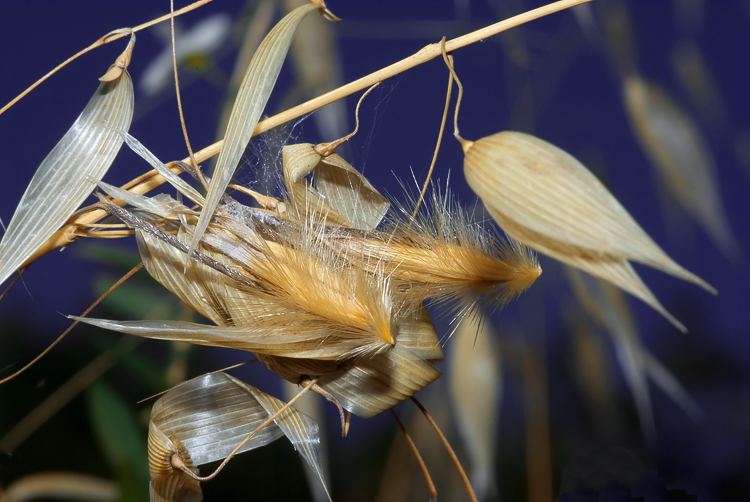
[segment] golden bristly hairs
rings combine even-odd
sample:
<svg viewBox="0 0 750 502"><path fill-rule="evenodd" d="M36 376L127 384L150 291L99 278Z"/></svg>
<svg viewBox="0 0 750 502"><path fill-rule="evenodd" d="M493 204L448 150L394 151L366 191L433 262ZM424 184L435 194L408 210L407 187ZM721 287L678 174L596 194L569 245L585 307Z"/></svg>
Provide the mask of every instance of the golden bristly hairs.
<svg viewBox="0 0 750 502"><path fill-rule="evenodd" d="M219 249L247 244L243 252L244 256L235 262L269 294L301 316L310 318L309 323L328 327L331 331L330 337L361 338L362 344L358 355L379 351L395 343L397 326L403 307L395 305L391 297L390 277L376 267L360 267L358 263L352 263L339 252L325 244L325 224L313 214L299 224L282 220L276 228L272 240L259 239L261 232L240 222L237 217L217 218L224 231L223 236L215 226L211 235L218 237L224 245L219 245ZM214 240L210 238L206 242L213 246Z"/></svg>
<svg viewBox="0 0 750 502"><path fill-rule="evenodd" d="M542 273L534 252L514 240L502 238L496 227L473 221L470 214L460 206L447 190L445 194L434 188L431 195L415 217L406 206L394 204L395 208L386 219L383 231L364 233L362 238L349 237L336 239L337 245L347 248L348 256L363 260L363 266L376 265L386 269L394 286L406 297L404 301L412 304L427 300L452 303L458 318L472 311L500 308L526 290Z"/></svg>

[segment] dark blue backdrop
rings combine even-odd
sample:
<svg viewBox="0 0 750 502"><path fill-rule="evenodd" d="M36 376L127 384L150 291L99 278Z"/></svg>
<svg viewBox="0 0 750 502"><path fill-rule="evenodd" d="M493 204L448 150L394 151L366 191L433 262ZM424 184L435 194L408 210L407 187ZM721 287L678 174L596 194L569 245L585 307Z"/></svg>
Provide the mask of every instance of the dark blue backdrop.
<svg viewBox="0 0 750 502"><path fill-rule="evenodd" d="M746 318L750 298L747 259L735 265L726 260L701 230L692 225L676 239L662 216L650 165L630 130L621 99L620 84L604 52L587 41L571 13L563 12L529 24L525 33L530 60L527 72L509 62L501 44L490 40L454 52L457 69L467 91L459 118L463 137L473 140L508 128L532 132L589 163L641 225L678 262L719 289L717 298L671 277L643 267L636 267L657 297L691 330L684 336L654 312L635 300L631 302L647 345L680 377L707 413L706 421L694 426L662 393L655 391L657 422L663 447L656 468L674 484L708 500L741 490L748 497L750 485L739 477L750 461L750 404L748 397L750 346ZM167 2L109 1L7 1L0 4L2 63L0 103L7 102L50 69L113 28L136 25L166 12ZM350 143L348 156L379 187L394 195L402 191L394 176L410 181L410 169L423 180L432 154L443 106L447 76L442 61L436 60L386 82L362 108L363 131ZM750 248L748 167L741 164L736 153L737 139L750 130L747 55L750 48L749 16L741 1L718 0L705 3L702 26L689 33L702 50L729 114L723 124L700 123L715 158L726 212L746 257ZM403 58L444 35L455 36L498 20L498 11L485 2L473 1L463 10L450 1L417 1L339 2L331 0L328 6L345 21L337 27L346 82ZM0 117L2 180L0 187L0 218L7 223L36 167L73 122L97 86L97 79L125 46L118 42L99 49L72 63ZM34 265L0 304L0 336L23 340L26 349L0 354L0 367L23 364L27 353L39 351L68 325L61 314L80 314L94 298L90 279L94 265L76 252L86 241L60 252L53 252ZM676 1L629 1L641 74L663 86L700 120L670 68L670 49L687 34L675 22ZM556 396L566 395L556 371L566 371L556 357L566 345L560 307L571 295L557 266L542 256L543 274L535 301L546 306L553 421L577 420L561 415L566 406ZM134 123L130 131L164 161L186 156L174 100L170 98ZM222 95L204 79L184 88L183 103L193 146L199 148L214 142ZM435 175L450 182L465 205L475 202L462 177L462 156L459 146L447 133ZM146 64L163 45L150 31L140 32L130 70L136 84ZM145 171L145 163L124 149L104 180L119 185ZM239 2L217 0L180 20L186 27L214 12L239 12ZM521 105L525 86L530 85L537 105L531 110ZM311 120L300 128L301 139L319 140ZM507 15L542 5L537 1L516 2ZM234 53L218 62L224 72L231 71ZM522 306L510 306L506 315L520 319ZM273 95L268 113L281 98Z"/></svg>

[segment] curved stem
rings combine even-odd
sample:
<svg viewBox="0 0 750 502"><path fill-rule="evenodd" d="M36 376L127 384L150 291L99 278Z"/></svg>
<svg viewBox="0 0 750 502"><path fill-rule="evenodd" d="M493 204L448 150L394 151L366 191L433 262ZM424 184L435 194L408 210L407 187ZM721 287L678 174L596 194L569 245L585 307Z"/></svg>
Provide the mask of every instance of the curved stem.
<svg viewBox="0 0 750 502"><path fill-rule="evenodd" d="M421 193L414 210L412 217L416 218L421 204L423 200L429 184L436 162L442 140L450 103L453 80L453 74L449 72L449 79L444 110L442 118L438 137L432 160ZM445 59L450 59L449 69L452 65L452 56L444 54ZM446 38L444 36L441 42L443 49ZM410 229L413 219L409 224Z"/></svg>
<svg viewBox="0 0 750 502"><path fill-rule="evenodd" d="M133 28L115 30L102 37L88 47L82 50L69 58L49 72L0 109L0 115L59 70L80 56L103 45L153 25L195 9L211 1L212 0L200 0L183 8L145 23Z"/></svg>
<svg viewBox="0 0 750 502"><path fill-rule="evenodd" d="M177 63L176 52L175 27L174 19L175 15L174 6L174 0L170 0L171 41L172 49L172 59L174 74L177 101L180 120L186 145L188 151L192 166L196 172L198 178L204 188L208 191L208 185L196 161L188 135L182 105Z"/></svg>
<svg viewBox="0 0 750 502"><path fill-rule="evenodd" d="M454 120L454 137L462 144L466 141L459 135L458 120L458 116L463 95L463 87L455 71L453 63L453 58L448 55L445 50L444 41L441 45L443 58L453 79L456 83L458 87L458 93L457 102L455 107Z"/></svg>

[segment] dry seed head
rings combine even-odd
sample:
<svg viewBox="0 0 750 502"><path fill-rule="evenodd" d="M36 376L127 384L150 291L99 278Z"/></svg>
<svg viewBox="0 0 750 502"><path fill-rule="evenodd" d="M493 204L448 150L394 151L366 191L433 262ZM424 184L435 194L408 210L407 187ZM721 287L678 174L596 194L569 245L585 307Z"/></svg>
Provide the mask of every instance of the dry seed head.
<svg viewBox="0 0 750 502"><path fill-rule="evenodd" d="M171 321L110 321L87 319L83 322L139 336L242 349L253 352L276 374L296 383L305 375L323 375L319 385L351 411L363 417L370 417L390 408L424 388L441 375L433 364L443 358L435 330L426 309L406 305L391 293L389 273L382 257L369 266L363 256L354 261L338 247L331 245L331 234L363 235L368 232L327 227L311 212L306 219L287 219L244 207L232 201L221 207L184 274L184 257L197 217L162 200L156 205L170 208L164 215L179 214L180 229L174 243L123 209L121 216L138 229L137 235L144 263L154 278L218 326ZM303 310L298 303L321 294L317 289L308 285L309 292L299 289L315 281L337 285L328 292L348 305L359 302L372 312L354 308L341 325L342 312L334 311L339 320L321 319L320 313ZM295 296L306 295L304 299L290 298L292 288ZM321 308L311 302L306 308Z"/></svg>
<svg viewBox="0 0 750 502"><path fill-rule="evenodd" d="M365 270L351 265L338 256L316 236L320 233L316 230L304 231L300 241L285 244L269 243L263 257L249 265L262 286L274 295L306 312L311 312L334 323L338 329L332 331L332 337L337 332L350 331L351 336L364 335L380 341L393 346L395 335L392 331L392 314L393 304L389 294L390 286L388 278L385 274L367 274Z"/></svg>
<svg viewBox="0 0 750 502"><path fill-rule="evenodd" d="M310 361L310 366L319 361L338 362L377 353L389 347L396 337L397 316L402 309L393 307L388 288L378 289L375 282L356 290L356 282L342 282L339 266L348 267L349 263L341 258L331 269L327 264L310 266L308 259L294 258L275 267L267 263L276 260L272 248L280 243L265 245L255 230L226 215L219 218L224 224L213 223L185 271L184 262L188 240L194 227L195 215L181 215L181 228L176 237L160 231L138 217L118 208L118 216L137 228L136 234L144 265L155 279L197 311L214 322L216 326L180 321L115 321L85 318L84 322L115 331L144 337L239 349L270 356ZM324 301L313 301L330 285L335 290L322 293L338 302L333 308ZM371 280L371 276L362 270L358 275L347 274L343 278ZM301 264L308 276L284 269ZM304 279L311 277L320 283L305 288ZM289 379L295 382L305 373L320 374L307 370ZM384 302L371 309L370 302ZM279 266L286 277L278 278ZM257 247L245 243L259 240ZM328 364L329 373L338 367ZM296 245L302 250L303 240ZM384 277L380 284L388 286ZM318 251L324 246L313 246ZM307 298L294 297L301 294Z"/></svg>

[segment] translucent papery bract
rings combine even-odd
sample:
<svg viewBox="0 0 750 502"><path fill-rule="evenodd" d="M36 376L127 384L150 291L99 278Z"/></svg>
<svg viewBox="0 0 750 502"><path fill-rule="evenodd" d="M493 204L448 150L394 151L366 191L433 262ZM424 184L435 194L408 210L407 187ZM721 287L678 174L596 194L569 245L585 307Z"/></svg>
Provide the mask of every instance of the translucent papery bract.
<svg viewBox="0 0 750 502"><path fill-rule="evenodd" d="M177 220L181 214L195 214L190 210L185 206L166 194L159 194L153 197L148 197L117 187L110 185L100 180L97 185L115 199L122 201L150 214L158 217ZM153 217L148 219L154 219Z"/></svg>
<svg viewBox="0 0 750 502"><path fill-rule="evenodd" d="M390 204L369 182L365 177L340 156L334 153L323 158L314 171L314 180L317 189L339 213L345 216L351 223L351 227L366 230L374 230L388 211Z"/></svg>
<svg viewBox="0 0 750 502"><path fill-rule="evenodd" d="M327 223L365 230L374 230L386 214L390 204L369 182L366 178L341 157L335 153L324 156L317 152L312 144L295 144L284 147L282 155L283 159L285 181L290 198L300 220L307 220L311 213L320 215ZM305 178L311 171L314 175L315 187L311 186Z"/></svg>
<svg viewBox="0 0 750 502"><path fill-rule="evenodd" d="M110 167L124 140L113 129L127 130L131 123L134 107L134 96L131 78L126 70L122 70L119 76L112 81L102 82L77 120L39 166L23 196L0 243L0 283L2 283L43 245L89 195Z"/></svg>
<svg viewBox="0 0 750 502"><path fill-rule="evenodd" d="M506 131L478 140L469 147L465 157L464 170L468 183L482 200L490 213L508 235L545 254L610 282L640 298L665 316L678 328L685 330L684 326L667 312L635 273L627 260L640 262L701 286L711 292L716 292L708 284L676 263L648 236L597 178L569 154L542 140L526 134Z"/></svg>
<svg viewBox="0 0 750 502"><path fill-rule="evenodd" d="M284 403L224 373L217 373L208 375L173 389L157 401L152 410L149 434L149 463L152 481L152 493L156 487L171 491L178 483L168 477L184 479L192 481L200 494L197 482L172 466L172 455L180 453L180 446L186 451L193 465L198 466L225 458L248 436L283 407ZM263 446L285 435L303 456L321 481L320 469L318 428L316 423L293 408L289 407L242 446L239 453Z"/></svg>
<svg viewBox="0 0 750 502"><path fill-rule="evenodd" d="M203 500L202 492L199 482L181 470L174 469L172 462L177 458L193 473L198 473L188 451L175 436L168 437L159 430L151 420L149 424L148 445L148 453L150 477L149 488L150 502L199 502Z"/></svg>
<svg viewBox="0 0 750 502"><path fill-rule="evenodd" d="M330 501L330 496L324 478L320 450L320 442L318 424L308 417L292 408L288 408L274 421L287 437L297 451L305 460L325 490ZM270 416L279 411L285 403L265 394L259 393L255 396Z"/></svg>
<svg viewBox="0 0 750 502"><path fill-rule="evenodd" d="M365 356L345 364L341 369L320 378L318 384L333 395L345 409L363 418L369 418L389 409L423 389L443 374L432 364L443 359L442 351L432 323L426 309L422 308L409 315L402 318L395 346L372 356Z"/></svg>
<svg viewBox="0 0 750 502"><path fill-rule="evenodd" d="M277 79L293 37L299 25L309 13L321 7L315 4L306 4L296 9L283 18L266 37L261 44L252 59L242 82L229 119L223 145L214 170L212 182L206 195L206 201L197 224L195 234L190 244L190 251L194 250L210 222L222 196L226 189L250 140Z"/></svg>

